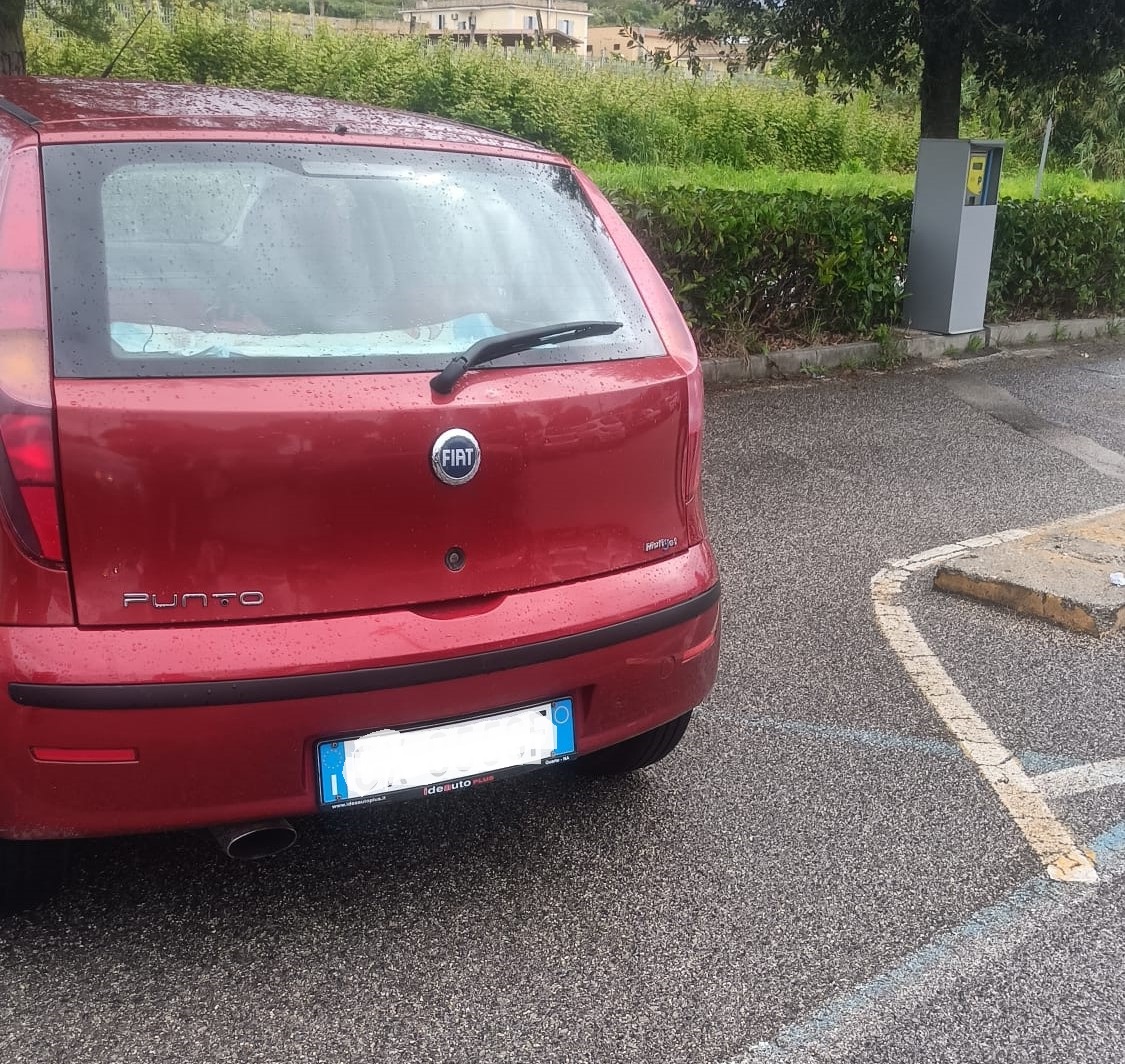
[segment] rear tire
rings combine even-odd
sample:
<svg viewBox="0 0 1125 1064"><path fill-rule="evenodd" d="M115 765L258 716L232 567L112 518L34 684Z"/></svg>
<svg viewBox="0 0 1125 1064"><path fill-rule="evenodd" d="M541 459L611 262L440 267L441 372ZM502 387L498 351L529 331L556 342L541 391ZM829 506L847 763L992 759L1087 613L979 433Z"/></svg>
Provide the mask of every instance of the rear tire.
<svg viewBox="0 0 1125 1064"><path fill-rule="evenodd" d="M657 728L611 746L577 758L575 770L584 776L614 776L633 772L662 760L677 746L687 729L692 715L691 711Z"/></svg>
<svg viewBox="0 0 1125 1064"><path fill-rule="evenodd" d="M69 857L69 845L64 841L20 841L0 840L0 913L12 913L36 907L53 897L61 888L65 881Z"/></svg>

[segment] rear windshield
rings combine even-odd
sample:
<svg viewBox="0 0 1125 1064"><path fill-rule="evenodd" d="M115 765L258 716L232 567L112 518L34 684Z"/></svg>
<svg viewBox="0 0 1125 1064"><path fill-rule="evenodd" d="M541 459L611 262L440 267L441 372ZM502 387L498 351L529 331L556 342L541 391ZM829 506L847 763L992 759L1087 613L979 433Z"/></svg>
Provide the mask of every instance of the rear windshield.
<svg viewBox="0 0 1125 1064"><path fill-rule="evenodd" d="M554 165L458 153L292 144L145 142L43 148L56 375L89 378L363 373L438 369L483 337L580 319L622 322L617 333L510 356L497 365L593 361L663 354L663 348L609 236L569 169Z"/></svg>

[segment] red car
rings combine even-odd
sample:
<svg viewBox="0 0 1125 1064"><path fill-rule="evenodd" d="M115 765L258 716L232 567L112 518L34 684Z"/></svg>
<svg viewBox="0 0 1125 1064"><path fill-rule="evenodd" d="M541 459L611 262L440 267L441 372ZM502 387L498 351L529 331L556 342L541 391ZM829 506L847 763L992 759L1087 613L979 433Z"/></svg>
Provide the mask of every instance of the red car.
<svg viewBox="0 0 1125 1064"><path fill-rule="evenodd" d="M237 90L99 81L2 78L0 93L0 905L28 905L59 886L68 838L210 826L232 856L263 857L293 841L289 817L456 791L562 760L587 773L626 773L661 759L675 746L716 676L720 585L700 506L702 378L691 336L659 275L602 194L565 159L527 142L440 120L329 101Z"/></svg>

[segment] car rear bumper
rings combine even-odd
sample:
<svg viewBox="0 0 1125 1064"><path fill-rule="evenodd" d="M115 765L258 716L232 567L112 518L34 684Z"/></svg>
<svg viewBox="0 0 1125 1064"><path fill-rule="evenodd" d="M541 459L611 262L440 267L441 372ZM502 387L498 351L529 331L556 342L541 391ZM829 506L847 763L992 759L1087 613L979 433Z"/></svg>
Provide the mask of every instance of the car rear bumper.
<svg viewBox="0 0 1125 1064"><path fill-rule="evenodd" d="M146 630L0 629L0 665L9 681L0 700L0 838L43 838L135 833L313 813L318 810L315 746L322 739L448 719L567 696L574 698L578 752L591 751L656 727L702 702L713 682L718 661L718 587L713 558L705 545L651 565L573 584L480 601L390 613L277 623Z"/></svg>

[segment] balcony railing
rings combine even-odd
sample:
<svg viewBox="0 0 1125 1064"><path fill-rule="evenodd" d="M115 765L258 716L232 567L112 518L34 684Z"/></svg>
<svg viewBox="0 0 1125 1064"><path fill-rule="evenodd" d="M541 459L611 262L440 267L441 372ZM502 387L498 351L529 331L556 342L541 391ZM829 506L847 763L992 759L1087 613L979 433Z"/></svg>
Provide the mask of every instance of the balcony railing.
<svg viewBox="0 0 1125 1064"><path fill-rule="evenodd" d="M413 11L453 11L467 13L484 8L495 8L516 7L542 11L546 13L563 10L581 12L588 12L589 4L584 0L532 0L471 0L460 4L455 0L415 0L414 4L406 0L403 5L404 14Z"/></svg>

